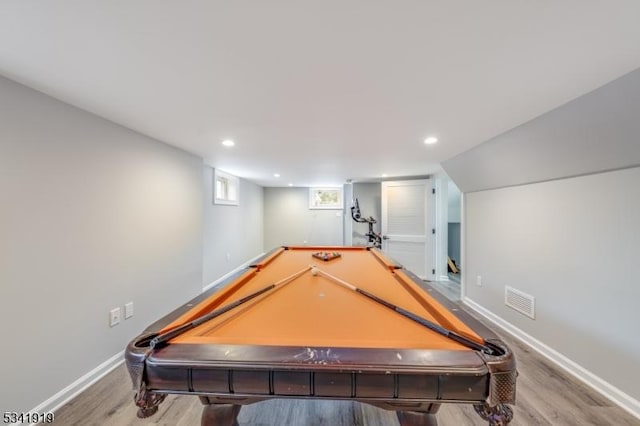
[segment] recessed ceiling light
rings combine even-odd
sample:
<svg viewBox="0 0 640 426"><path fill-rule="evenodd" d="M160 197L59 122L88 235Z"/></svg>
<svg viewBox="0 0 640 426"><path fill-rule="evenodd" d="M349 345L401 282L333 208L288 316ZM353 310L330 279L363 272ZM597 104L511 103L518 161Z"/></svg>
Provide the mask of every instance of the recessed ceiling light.
<svg viewBox="0 0 640 426"><path fill-rule="evenodd" d="M222 142L222 145L226 147L233 147L235 145L234 141L227 139Z"/></svg>
<svg viewBox="0 0 640 426"><path fill-rule="evenodd" d="M293 186L293 183L289 183L288 186L291 187Z"/></svg>
<svg viewBox="0 0 640 426"><path fill-rule="evenodd" d="M380 176L382 176L384 178L388 177L388 174L384 173Z"/></svg>
<svg viewBox="0 0 640 426"><path fill-rule="evenodd" d="M276 173L275 172L273 176L277 178L281 177L280 176L280 174Z"/></svg>
<svg viewBox="0 0 640 426"><path fill-rule="evenodd" d="M427 137L424 141L424 143L429 145L434 144L438 142L438 139L436 137L430 136L432 137Z"/></svg>

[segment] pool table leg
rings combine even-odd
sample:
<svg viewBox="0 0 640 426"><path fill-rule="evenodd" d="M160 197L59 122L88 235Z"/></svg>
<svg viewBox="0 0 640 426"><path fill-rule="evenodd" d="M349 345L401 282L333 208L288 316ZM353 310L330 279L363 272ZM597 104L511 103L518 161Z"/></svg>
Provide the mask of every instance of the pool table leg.
<svg viewBox="0 0 640 426"><path fill-rule="evenodd" d="M241 407L240 405L228 404L210 404L204 406L201 419L201 426L238 426L237 417L240 411Z"/></svg>
<svg viewBox="0 0 640 426"><path fill-rule="evenodd" d="M439 406L434 410L430 412L406 411L396 411L399 422L401 426L437 426L437 420L435 412Z"/></svg>
<svg viewBox="0 0 640 426"><path fill-rule="evenodd" d="M483 419L488 421L490 426L505 426L509 424L513 418L513 411L511 407L505 404L499 404L491 408L487 403L480 405L474 405L475 410Z"/></svg>

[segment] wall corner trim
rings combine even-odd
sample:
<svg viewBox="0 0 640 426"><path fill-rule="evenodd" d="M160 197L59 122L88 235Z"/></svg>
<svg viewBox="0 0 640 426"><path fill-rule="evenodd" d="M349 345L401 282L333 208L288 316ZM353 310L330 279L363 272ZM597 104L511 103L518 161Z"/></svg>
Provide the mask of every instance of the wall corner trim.
<svg viewBox="0 0 640 426"><path fill-rule="evenodd" d="M542 342L511 324L467 297L464 297L462 301L468 307L528 346L568 373L581 381L623 409L639 419L640 419L640 402L616 387L586 369Z"/></svg>
<svg viewBox="0 0 640 426"><path fill-rule="evenodd" d="M31 410L29 412L41 413L50 412L54 412L75 397L119 366L124 362L124 351L121 351L99 365L90 371Z"/></svg>

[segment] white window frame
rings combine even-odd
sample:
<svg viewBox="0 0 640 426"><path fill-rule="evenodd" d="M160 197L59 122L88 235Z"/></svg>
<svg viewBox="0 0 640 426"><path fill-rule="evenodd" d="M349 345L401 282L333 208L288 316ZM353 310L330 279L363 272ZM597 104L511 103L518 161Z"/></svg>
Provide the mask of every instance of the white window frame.
<svg viewBox="0 0 640 426"><path fill-rule="evenodd" d="M340 187L309 187L309 209L322 209L343 210L343 189ZM321 205L317 201L317 195L323 192L333 192L337 192L338 203Z"/></svg>
<svg viewBox="0 0 640 426"><path fill-rule="evenodd" d="M239 179L235 176L218 169L214 169L213 191L214 193L214 204L227 205L239 205Z"/></svg>

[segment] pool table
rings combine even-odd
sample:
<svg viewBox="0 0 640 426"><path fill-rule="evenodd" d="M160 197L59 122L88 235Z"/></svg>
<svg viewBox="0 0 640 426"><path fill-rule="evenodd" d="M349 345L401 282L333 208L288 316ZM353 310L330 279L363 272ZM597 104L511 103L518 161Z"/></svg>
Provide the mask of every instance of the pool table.
<svg viewBox="0 0 640 426"><path fill-rule="evenodd" d="M479 415L493 425L508 424L512 418L511 404L515 403L516 363L512 352L494 333L410 272L375 249L363 247L305 247L279 247L214 288L185 304L150 326L126 346L125 359L136 392L135 400L140 418L152 415L167 394L197 395L204 405L202 425L233 425L242 405L277 398L350 399L395 411L402 425L437 425L436 412L442 403L472 404Z"/></svg>

